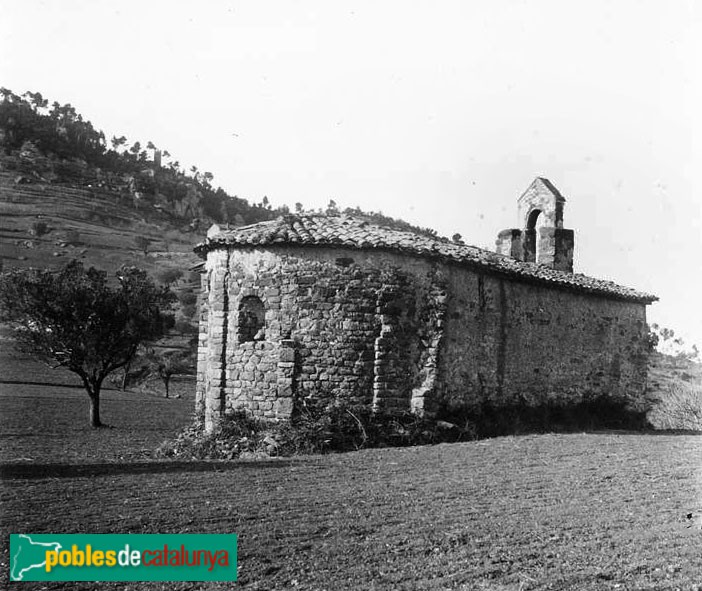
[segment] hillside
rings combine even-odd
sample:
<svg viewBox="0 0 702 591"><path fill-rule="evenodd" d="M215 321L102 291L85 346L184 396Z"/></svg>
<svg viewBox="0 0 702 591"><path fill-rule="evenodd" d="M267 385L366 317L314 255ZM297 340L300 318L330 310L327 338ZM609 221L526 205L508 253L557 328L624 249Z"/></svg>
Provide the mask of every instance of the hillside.
<svg viewBox="0 0 702 591"><path fill-rule="evenodd" d="M136 208L120 194L96 187L80 187L34 182L16 182L16 173L0 170L0 256L4 267L56 267L73 258L81 259L85 264L112 271L123 264L136 265L154 273L169 267L187 270L199 260L191 248L202 238L202 234L194 232L183 221L151 207L146 210ZM145 255L137 244L138 237L146 237L150 242ZM37 232L37 223L46 223L45 233Z"/></svg>
<svg viewBox="0 0 702 591"><path fill-rule="evenodd" d="M702 364L692 361L681 356L666 355L656 351L650 355L649 362L647 397L652 408L646 417L655 429L669 430L687 430L702 431Z"/></svg>
<svg viewBox="0 0 702 591"><path fill-rule="evenodd" d="M93 266L105 270L111 275L122 265L132 265L144 269L158 281L171 283L178 300L175 310L175 325L167 337L154 346L157 351L179 351L190 356L193 364L197 327L197 317L194 304L200 285L200 273L191 270L200 260L193 252L193 246L203 238L198 226L176 212L170 212L159 203L160 199L136 199L131 188L112 183L108 185L88 173L75 178L71 182L46 179L45 170L37 170L25 161L22 170L17 170L16 157L0 154L0 269L21 268L58 268L71 259L78 259L86 266ZM160 383L156 377L141 386L153 391L161 391ZM135 376L139 376L141 364L138 360L133 369ZM115 376L116 383L121 383L121 376Z"/></svg>
<svg viewBox="0 0 702 591"><path fill-rule="evenodd" d="M200 261L192 247L203 237L180 218L151 206L135 207L132 198L122 193L84 183L49 183L11 171L0 169L0 268L57 268L73 258L112 274L123 264L140 267L158 280L173 272L181 278L171 286L180 299L175 310L176 327L158 349L192 351L197 330L197 319L193 303L200 286L200 274L190 269ZM146 252L139 247L138 240L147 238Z"/></svg>
<svg viewBox="0 0 702 591"><path fill-rule="evenodd" d="M192 166L187 172L168 151L158 148L151 142L128 142L125 136L108 138L70 104L51 103L38 92L26 92L19 96L7 88L0 88L0 214L4 218L0 230L0 261L7 267L39 266L52 268L67 258L81 258L88 264L111 270L122 264L136 264L148 270L172 266L187 270L194 262L192 249L213 222L230 225L241 225L270 219L289 212L288 206L273 207L265 195L260 203L251 203L214 186L214 175ZM379 213L347 208L346 211L383 223L432 235L437 233ZM330 200L327 212L339 212L335 202ZM297 202L296 209L303 212L304 206Z"/></svg>
<svg viewBox="0 0 702 591"><path fill-rule="evenodd" d="M287 209L274 210L265 198L261 204L251 204L213 186L214 176L193 166L187 171L165 150L158 149L152 142L128 144L125 136L109 139L70 104L50 103L40 93L26 92L20 96L5 88L0 88L0 259L3 267L57 267L73 257L111 272L123 264L140 266L157 277L169 269L187 272L197 261L191 247L201 239L212 222L242 224L268 219ZM179 286L182 290L198 285L197 276L186 276Z"/></svg>

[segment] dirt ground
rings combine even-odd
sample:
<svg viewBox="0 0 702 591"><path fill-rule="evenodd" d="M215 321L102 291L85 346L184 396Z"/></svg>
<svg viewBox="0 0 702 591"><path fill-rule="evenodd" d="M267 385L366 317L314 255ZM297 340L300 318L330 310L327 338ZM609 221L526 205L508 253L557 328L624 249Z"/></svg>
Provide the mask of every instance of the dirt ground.
<svg viewBox="0 0 702 591"><path fill-rule="evenodd" d="M95 431L87 427L87 398L70 374L56 374L17 356L2 341L0 349L0 585L28 589L361 589L479 589L502 590L551 589L702 589L702 502L699 484L702 438L691 435L608 433L506 437L473 442L255 462L181 462L154 460L151 450L189 421L192 399L169 400L132 392L105 391L103 419L115 428ZM8 534L19 533L237 533L239 537L239 581L235 583L8 583Z"/></svg>

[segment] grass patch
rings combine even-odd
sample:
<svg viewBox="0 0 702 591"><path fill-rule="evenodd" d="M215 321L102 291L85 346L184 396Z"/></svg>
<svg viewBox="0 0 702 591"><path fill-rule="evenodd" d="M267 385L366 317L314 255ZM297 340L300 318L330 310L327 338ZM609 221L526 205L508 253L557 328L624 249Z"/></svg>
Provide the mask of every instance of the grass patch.
<svg viewBox="0 0 702 591"><path fill-rule="evenodd" d="M28 361L10 348L10 341L0 333L0 461L5 463L29 461L39 463L113 462L153 458L155 448L165 439L175 437L178 431L187 423L194 404L192 396L167 400L161 396L149 395L133 391L124 392L111 388L104 389L101 395L101 409L104 422L112 428L92 430L88 424L88 397L77 376L65 370L52 370L40 363Z"/></svg>

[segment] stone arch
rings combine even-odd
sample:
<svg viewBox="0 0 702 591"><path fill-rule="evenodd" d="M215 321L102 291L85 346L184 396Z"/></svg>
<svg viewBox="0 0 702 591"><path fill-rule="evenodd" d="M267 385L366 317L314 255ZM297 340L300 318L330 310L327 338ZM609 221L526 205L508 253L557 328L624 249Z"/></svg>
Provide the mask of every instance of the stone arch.
<svg viewBox="0 0 702 591"><path fill-rule="evenodd" d="M541 228L549 225L549 221L546 219L546 215L542 209L538 207L534 207L528 212L525 227L525 233L527 244L527 255L526 260L533 262L541 262L543 247L540 234Z"/></svg>
<svg viewBox="0 0 702 591"><path fill-rule="evenodd" d="M536 228L538 219L542 213L541 209L535 208L528 213L526 223L526 230L533 230Z"/></svg>
<svg viewBox="0 0 702 591"><path fill-rule="evenodd" d="M238 313L238 340L241 343L265 339L265 307L261 299L257 296L245 296L240 301Z"/></svg>

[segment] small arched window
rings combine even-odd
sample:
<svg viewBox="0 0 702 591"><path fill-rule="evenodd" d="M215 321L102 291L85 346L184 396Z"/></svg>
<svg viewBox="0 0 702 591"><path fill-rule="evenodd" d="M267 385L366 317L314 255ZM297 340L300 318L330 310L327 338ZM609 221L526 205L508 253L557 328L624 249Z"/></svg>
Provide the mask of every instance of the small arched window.
<svg viewBox="0 0 702 591"><path fill-rule="evenodd" d="M239 342L247 342L257 340L263 340L265 337L265 311L263 303L257 296L244 296L241 301L239 307L238 324Z"/></svg>

